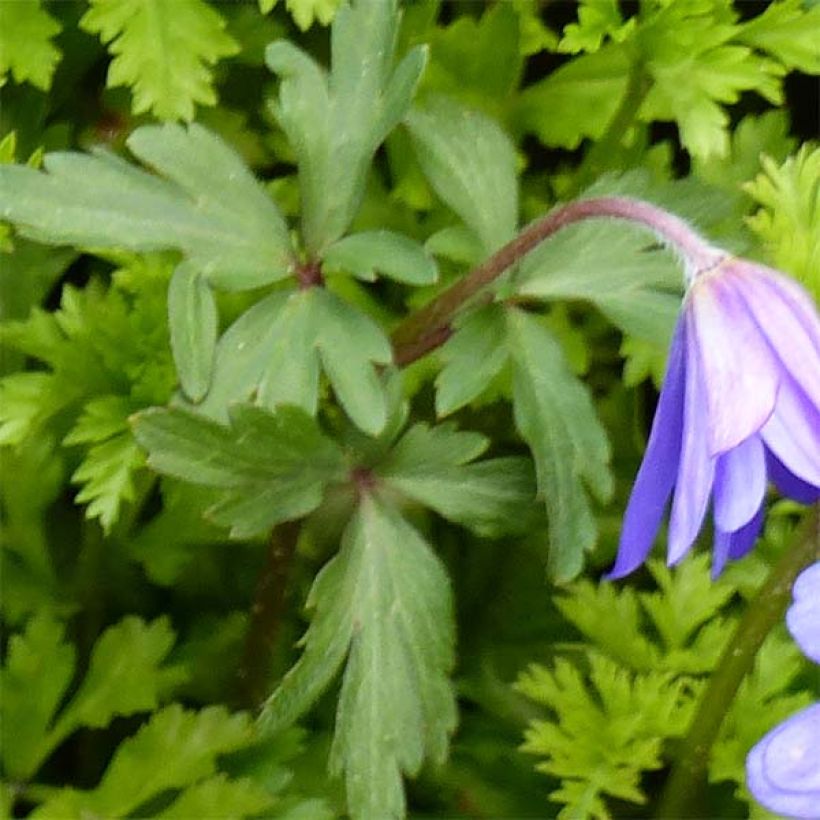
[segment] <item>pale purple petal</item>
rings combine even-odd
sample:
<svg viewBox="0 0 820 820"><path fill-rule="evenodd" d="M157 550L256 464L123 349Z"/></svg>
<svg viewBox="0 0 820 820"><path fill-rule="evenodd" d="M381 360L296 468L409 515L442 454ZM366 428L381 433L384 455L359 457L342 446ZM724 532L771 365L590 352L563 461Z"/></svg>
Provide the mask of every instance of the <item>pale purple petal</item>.
<svg viewBox="0 0 820 820"><path fill-rule="evenodd" d="M733 532L738 530L750 521L762 504L766 489L766 467L763 443L758 435L753 435L733 449L718 457L716 466L714 490L714 515L716 527L725 532Z"/></svg>
<svg viewBox="0 0 820 820"><path fill-rule="evenodd" d="M727 283L721 267L695 281L690 292L687 312L692 316L694 331L690 338L690 346L696 348L702 365L704 397L708 411L708 442L711 455L726 452L760 430L771 414L775 405L781 366L772 354L769 346L732 283Z"/></svg>
<svg viewBox="0 0 820 820"><path fill-rule="evenodd" d="M801 572L793 587L793 603L787 612L786 621L789 630L805 655L816 663L820 664L820 561ZM817 742L820 744L820 735Z"/></svg>
<svg viewBox="0 0 820 820"><path fill-rule="evenodd" d="M808 505L820 499L820 488L803 481L795 476L785 468L781 462L767 449L766 456L768 476L781 494L800 503Z"/></svg>
<svg viewBox="0 0 820 820"><path fill-rule="evenodd" d="M762 527L764 516L764 506L761 505L749 522L739 529L733 532L725 532L715 527L712 568L712 579L717 578L722 572L729 559L737 560L745 556L753 547Z"/></svg>
<svg viewBox="0 0 820 820"><path fill-rule="evenodd" d="M816 407L820 409L820 321L810 302L808 295L801 292L799 287L774 271L746 263L738 263L725 272L726 283L731 282L743 299L760 330L767 339L774 354Z"/></svg>
<svg viewBox="0 0 820 820"><path fill-rule="evenodd" d="M703 389L700 360L692 332L693 317L687 310L684 314L688 344L686 348L686 390L680 465L678 471L669 529L668 560L670 565L680 560L690 548L697 536L705 515L713 482L716 459L710 455L707 442L708 423L706 398Z"/></svg>
<svg viewBox="0 0 820 820"><path fill-rule="evenodd" d="M820 816L820 712L820 704L816 704L801 711L776 727L752 748L747 758L747 786L756 800L770 811L791 817L815 820Z"/></svg>
<svg viewBox="0 0 820 820"><path fill-rule="evenodd" d="M820 486L820 412L786 373L783 373L774 413L763 428L761 434L765 443L787 470L799 479L815 486Z"/></svg>
<svg viewBox="0 0 820 820"><path fill-rule="evenodd" d="M678 321L671 345L666 373L645 453L634 484L624 518L616 563L606 577L610 579L623 577L638 567L650 552L674 484L679 462L682 433L685 386L685 327L683 321Z"/></svg>

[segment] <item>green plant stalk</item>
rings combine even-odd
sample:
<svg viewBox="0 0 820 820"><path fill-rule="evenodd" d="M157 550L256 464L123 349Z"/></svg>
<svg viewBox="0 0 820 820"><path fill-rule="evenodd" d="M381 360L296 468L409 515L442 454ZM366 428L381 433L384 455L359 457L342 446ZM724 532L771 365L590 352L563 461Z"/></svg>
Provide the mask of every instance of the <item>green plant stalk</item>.
<svg viewBox="0 0 820 820"><path fill-rule="evenodd" d="M771 571L765 583L748 605L745 613L728 643L702 696L688 733L683 741L682 754L675 763L666 785L656 816L660 818L692 817L691 805L704 786L711 751L725 717L743 680L752 668L757 652L773 628L782 621L791 599L792 586L799 573L808 565L820 559L820 505L816 505L797 531L793 542Z"/></svg>

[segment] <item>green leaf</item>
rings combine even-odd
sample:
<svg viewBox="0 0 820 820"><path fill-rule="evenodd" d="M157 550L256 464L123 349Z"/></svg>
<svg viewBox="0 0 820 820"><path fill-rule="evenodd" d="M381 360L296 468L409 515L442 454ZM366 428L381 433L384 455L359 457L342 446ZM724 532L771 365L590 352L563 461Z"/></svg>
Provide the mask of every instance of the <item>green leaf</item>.
<svg viewBox="0 0 820 820"><path fill-rule="evenodd" d="M552 72L546 78L527 87L521 94L518 102L519 116L524 129L535 134L545 145L576 149L584 138L599 139L611 121L626 90L630 61L625 48L616 44L608 44L595 53L576 58Z"/></svg>
<svg viewBox="0 0 820 820"><path fill-rule="evenodd" d="M21 780L31 777L54 749L80 726L105 727L116 715L128 715L156 708L160 689L179 676L176 672L159 668L171 647L173 635L166 620L161 619L147 625L133 616L106 630L95 645L87 674L79 689L55 720L54 715L73 676L75 657L73 648L62 642L63 627L47 617L39 616L30 621L24 635L12 637L7 661L2 670L3 697L0 701L0 713L8 742L3 744L3 761L6 772Z"/></svg>
<svg viewBox="0 0 820 820"><path fill-rule="evenodd" d="M472 311L463 319L457 322L456 331L441 349L440 354L444 364L436 379L436 413L441 416L449 414L474 400L493 380L502 370L508 359L508 351L506 345L506 328L503 307L491 305Z"/></svg>
<svg viewBox="0 0 820 820"><path fill-rule="evenodd" d="M578 9L578 22L569 24L564 29L562 38L558 45L559 52L576 53L581 51L594 52L599 50L604 39L609 36L617 42L624 40L634 27L635 17L624 23L617 0L582 0Z"/></svg>
<svg viewBox="0 0 820 820"><path fill-rule="evenodd" d="M274 42L266 51L267 66L281 78L278 101L273 109L297 156L302 206L302 230L307 250L315 256L344 233L360 205L371 160L377 148L403 116L410 102L426 59L426 51L420 47L411 50L393 70L394 45L398 14L395 0L356 0L352 5L340 8L333 22L331 47L332 63L329 74L305 53L286 41Z"/></svg>
<svg viewBox="0 0 820 820"><path fill-rule="evenodd" d="M680 306L681 273L671 252L658 248L653 238L644 231L623 223L592 221L567 227L536 249L523 261L511 287L517 295L554 300L585 300L591 302L624 332L653 343L662 349L668 345Z"/></svg>
<svg viewBox="0 0 820 820"><path fill-rule="evenodd" d="M789 69L796 69L807 74L820 74L820 7L807 8L801 0L780 0L780 2L772 3L760 14L742 25L738 37L741 42L766 52L777 59Z"/></svg>
<svg viewBox="0 0 820 820"><path fill-rule="evenodd" d="M218 331L218 313L213 293L203 277L183 264L175 272L171 280L168 293L168 309L171 344L182 389L192 401L199 402L208 391Z"/></svg>
<svg viewBox="0 0 820 820"><path fill-rule="evenodd" d="M304 640L305 652L267 703L262 718L263 726L277 731L297 719L329 683L348 652L337 715L336 730L331 753L332 771L345 773L349 811L354 818L396 818L403 815L405 806L401 774L416 775L425 758L441 763L446 753L449 735L455 725L455 701L447 675L453 663L452 599L445 571L424 540L395 510L366 494L345 533L339 554L319 573L307 603L316 612Z"/></svg>
<svg viewBox="0 0 820 820"><path fill-rule="evenodd" d="M524 458L497 458L475 463L469 463L483 452L489 442L476 433L458 432L453 425L446 424L431 428L424 424L416 424L398 441L383 463L378 466L377 473L387 484L452 521L463 524L481 535L490 536L506 532L526 532L532 525L535 496L535 483L530 463Z"/></svg>
<svg viewBox="0 0 820 820"><path fill-rule="evenodd" d="M187 711L175 704L156 712L138 733L120 744L98 787L88 793L66 788L36 810L32 817L78 819L93 814L98 816L121 817L131 814L150 799L171 789L179 789L213 777L217 769L216 757L247 745L251 738L249 719L243 714L230 715L223 707L209 707L199 712Z"/></svg>
<svg viewBox="0 0 820 820"><path fill-rule="evenodd" d="M654 672L641 675L632 675L607 658L590 652L588 656L590 670L587 678L569 661L559 658L551 669L534 664L516 681L515 688L535 701L548 707L555 715L555 719L531 721L522 750L545 758L536 768L561 780L561 787L550 794L550 799L565 806L557 817L564 819L586 817L608 820L612 815L604 799L608 796L638 804L647 802L640 783L643 772L663 768L662 743L664 738L679 737L686 731L695 702L685 682Z"/></svg>
<svg viewBox="0 0 820 820"><path fill-rule="evenodd" d="M381 328L367 316L323 287L291 292L280 291L269 295L243 314L220 339L217 348L211 390L198 409L217 420L225 420L231 403L254 398L259 405L272 409L282 404L293 404L314 415L318 407L320 366L327 375L339 401L352 420L366 432L377 434L386 424L387 411L384 387L373 365L388 364L392 359L392 349Z"/></svg>
<svg viewBox="0 0 820 820"><path fill-rule="evenodd" d="M47 616L39 616L29 620L24 635L15 635L10 638L6 662L0 671L0 681L3 695L0 699L0 716L5 740L0 748L5 774L11 778L24 780L34 773L45 756L42 746L54 713L62 699L71 681L75 664L75 653L72 647L63 642L63 625Z"/></svg>
<svg viewBox="0 0 820 820"><path fill-rule="evenodd" d="M107 75L107 87L130 86L133 94L132 108L135 115L151 111L158 119L172 120L181 119L189 121L195 118L195 104L213 105L217 102L211 68L220 58L236 54L240 46L224 31L225 21L211 5L200 0L174 0L173 4L158 0L90 0L90 7L80 21L80 27L93 34L98 34L113 56Z"/></svg>
<svg viewBox="0 0 820 820"><path fill-rule="evenodd" d="M328 248L323 257L323 268L327 271L342 271L351 273L364 281L374 281L378 272L397 281L417 285L434 284L439 274L435 261L423 246L403 235L383 230L349 235L336 242Z"/></svg>
<svg viewBox="0 0 820 820"><path fill-rule="evenodd" d="M307 31L312 25L314 20L325 26L331 23L340 5L341 0L285 0L285 5L297 26L303 31ZM259 0L260 11L264 14L268 14L277 4L278 0Z"/></svg>
<svg viewBox="0 0 820 820"><path fill-rule="evenodd" d="M44 158L45 173L29 168L11 165L0 166L0 216L14 223L20 231L42 242L143 251L166 248L181 250L195 270L202 272L211 284L228 289L253 288L288 276L292 260L287 228L279 211L236 154L217 137L197 124L186 127L169 125L138 128L126 142L135 155L163 175L164 179L139 169L109 154L51 153Z"/></svg>
<svg viewBox="0 0 820 820"><path fill-rule="evenodd" d="M220 817L256 817L269 809L274 802L274 798L251 779L228 780L223 774L190 785L170 806L155 816L164 820L191 820L191 818Z"/></svg>
<svg viewBox="0 0 820 820"><path fill-rule="evenodd" d="M612 478L608 465L610 450L607 436L597 417L589 392L570 372L556 339L535 318L518 309L510 309L507 315L510 351L513 363L515 423L532 450L535 459L539 489L547 508L550 532L550 571L557 579L571 579L581 569L584 551L591 549L596 539L596 527L584 484L603 502L612 492Z"/></svg>
<svg viewBox="0 0 820 820"><path fill-rule="evenodd" d="M434 98L426 102L424 108L413 109L405 119L422 169L438 195L480 239L485 254L490 254L511 239L515 232L518 219L518 195L515 152L511 140L496 123L484 115L468 109L447 98Z"/></svg>
<svg viewBox="0 0 820 820"><path fill-rule="evenodd" d="M62 52L52 43L52 38L61 31L61 25L43 9L39 0L19 0L15 2L0 2L0 88L4 85L10 72L16 83L28 82L43 91L50 89L54 73Z"/></svg>
<svg viewBox="0 0 820 820"><path fill-rule="evenodd" d="M820 176L820 149L805 144L797 153L779 165L768 156L762 157L763 170L743 188L761 206L748 220L750 227L762 239L771 258L777 267L793 274L820 300L820 185L816 182Z"/></svg>
<svg viewBox="0 0 820 820"><path fill-rule="evenodd" d="M183 409L153 409L137 414L133 421L136 438L149 453L148 464L158 471L193 483L228 490L208 513L216 522L230 526L233 537L244 538L264 532L278 522L302 517L320 504L325 486L345 476L344 460L336 445L322 434L314 420L298 408L282 406L273 414L247 404L233 407L230 428Z"/></svg>

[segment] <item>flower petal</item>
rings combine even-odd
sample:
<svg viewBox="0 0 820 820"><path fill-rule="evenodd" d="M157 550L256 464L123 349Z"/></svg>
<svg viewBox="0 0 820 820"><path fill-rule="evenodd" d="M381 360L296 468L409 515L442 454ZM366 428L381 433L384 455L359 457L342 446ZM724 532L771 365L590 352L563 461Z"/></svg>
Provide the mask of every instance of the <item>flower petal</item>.
<svg viewBox="0 0 820 820"><path fill-rule="evenodd" d="M673 564L680 560L689 549L697 536L705 514L714 477L716 459L710 455L707 440L708 421L706 400L697 346L692 333L693 318L690 312L685 312L687 346L685 375L686 389L681 454L670 521L668 545L668 564Z"/></svg>
<svg viewBox="0 0 820 820"><path fill-rule="evenodd" d="M816 407L820 409L820 320L809 299L796 284L772 270L746 263L739 263L725 275L737 282L736 287L759 328L768 341L773 352Z"/></svg>
<svg viewBox="0 0 820 820"><path fill-rule="evenodd" d="M623 577L638 567L650 552L673 487L680 457L685 389L685 324L681 319L677 324L671 345L666 373L643 461L638 472L624 517L616 563L606 577L612 579Z"/></svg>
<svg viewBox="0 0 820 820"><path fill-rule="evenodd" d="M733 532L738 530L750 521L762 504L766 489L766 468L764 448L759 436L753 435L733 449L718 457L716 466L714 490L714 515L716 527L726 532Z"/></svg>
<svg viewBox="0 0 820 820"><path fill-rule="evenodd" d="M740 296L734 278L725 276L722 266L696 280L689 293L688 311L693 317L694 333L689 344L697 349L702 365L705 400L708 408L708 432L709 450L712 455L727 451L760 430L774 409L779 379L779 364Z"/></svg>
<svg viewBox="0 0 820 820"><path fill-rule="evenodd" d="M781 494L800 503L808 505L820 499L820 488L803 481L795 476L788 470L767 447L766 453L767 471L769 478L775 485Z"/></svg>
<svg viewBox="0 0 820 820"><path fill-rule="evenodd" d="M787 374L783 373L774 413L762 429L761 433L763 440L788 471L798 478L815 486L820 486L820 412Z"/></svg>
<svg viewBox="0 0 820 820"><path fill-rule="evenodd" d="M820 704L816 704L801 711L776 727L754 746L747 757L747 786L757 801L771 811L792 817L814 819L820 817L820 743L816 742L820 734Z"/></svg>
<svg viewBox="0 0 820 820"><path fill-rule="evenodd" d="M789 630L805 655L816 663L820 664L820 561L801 572L793 587L793 603L787 612L786 621Z"/></svg>
<svg viewBox="0 0 820 820"><path fill-rule="evenodd" d="M737 560L745 556L753 547L762 527L764 516L764 507L762 503L749 522L739 529L733 532L728 532L715 528L711 578L716 579L722 572L729 559Z"/></svg>

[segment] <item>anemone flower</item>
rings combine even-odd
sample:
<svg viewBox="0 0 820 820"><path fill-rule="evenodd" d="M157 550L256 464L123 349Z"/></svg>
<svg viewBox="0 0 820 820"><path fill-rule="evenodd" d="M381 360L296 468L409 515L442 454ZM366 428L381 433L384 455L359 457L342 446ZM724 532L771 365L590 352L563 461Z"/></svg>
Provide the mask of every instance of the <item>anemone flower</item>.
<svg viewBox="0 0 820 820"><path fill-rule="evenodd" d="M759 741L748 754L746 763L748 788L758 802L773 812L795 818L820 818L820 702L799 712L777 726ZM820 663L820 561L806 570L798 577L793 590L794 602L787 614L787 626L798 644L811 659Z"/></svg>
<svg viewBox="0 0 820 820"><path fill-rule="evenodd" d="M700 531L711 499L715 526L713 576L719 574L728 560L742 557L751 549L762 525L764 497L769 480L784 495L808 504L820 497L820 320L809 296L794 281L771 269L733 256L702 243L688 258L688 288L673 338L663 386L645 454L627 508L616 562L608 578L620 578L637 568L648 556L668 503L673 495L668 536L668 564L677 563L690 549ZM692 245L691 232L684 239Z"/></svg>

